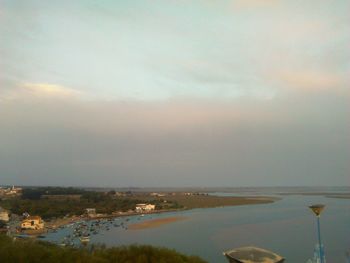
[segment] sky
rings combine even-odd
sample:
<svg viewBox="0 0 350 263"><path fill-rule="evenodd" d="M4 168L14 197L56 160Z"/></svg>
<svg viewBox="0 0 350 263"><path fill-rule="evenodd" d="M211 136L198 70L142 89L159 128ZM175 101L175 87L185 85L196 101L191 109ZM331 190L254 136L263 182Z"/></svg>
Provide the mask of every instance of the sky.
<svg viewBox="0 0 350 263"><path fill-rule="evenodd" d="M293 186L350 186L350 1L294 0L152 0L134 1L82 0L70 1L0 0L0 184L117 187Z"/></svg>

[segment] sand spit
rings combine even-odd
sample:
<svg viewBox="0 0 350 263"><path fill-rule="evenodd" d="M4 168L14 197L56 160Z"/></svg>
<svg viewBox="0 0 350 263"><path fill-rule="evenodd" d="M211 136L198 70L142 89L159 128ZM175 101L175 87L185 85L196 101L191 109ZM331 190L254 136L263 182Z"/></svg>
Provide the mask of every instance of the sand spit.
<svg viewBox="0 0 350 263"><path fill-rule="evenodd" d="M187 217L179 216L175 216L177 217L172 217L160 218L149 220L134 224L129 225L129 229L134 230L152 228L159 227L163 225L171 223L188 219Z"/></svg>

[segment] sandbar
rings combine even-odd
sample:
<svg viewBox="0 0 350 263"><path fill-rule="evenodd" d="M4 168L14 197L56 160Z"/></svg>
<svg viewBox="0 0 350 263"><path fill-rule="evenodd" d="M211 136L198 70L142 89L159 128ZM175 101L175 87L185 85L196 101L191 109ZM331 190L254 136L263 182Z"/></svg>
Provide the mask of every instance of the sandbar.
<svg viewBox="0 0 350 263"><path fill-rule="evenodd" d="M135 230L142 229L153 228L161 226L167 224L179 221L185 220L188 218L186 217L181 216L177 216L175 217L157 218L158 219L147 220L142 222L129 225L128 229Z"/></svg>

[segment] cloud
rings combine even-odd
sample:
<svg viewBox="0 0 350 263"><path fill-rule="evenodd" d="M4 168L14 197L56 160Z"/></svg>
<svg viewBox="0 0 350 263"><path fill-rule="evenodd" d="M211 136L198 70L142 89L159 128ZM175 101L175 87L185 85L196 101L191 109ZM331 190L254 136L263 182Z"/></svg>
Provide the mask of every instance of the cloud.
<svg viewBox="0 0 350 263"><path fill-rule="evenodd" d="M37 95L60 97L75 96L80 94L80 92L75 90L71 89L58 85L43 83L26 83L22 86L34 94Z"/></svg>
<svg viewBox="0 0 350 263"><path fill-rule="evenodd" d="M294 71L290 70L286 70L277 72L270 77L276 79L280 87L286 87L298 90L309 91L322 91L331 90L335 92L341 91L347 88L350 84L350 78L343 74L335 72L325 71L320 70L316 71L303 69L303 71L297 70Z"/></svg>
<svg viewBox="0 0 350 263"><path fill-rule="evenodd" d="M26 83L22 86L30 93L35 96L52 97L73 97L77 96L81 94L81 92L72 89L59 85L44 83Z"/></svg>
<svg viewBox="0 0 350 263"><path fill-rule="evenodd" d="M316 177L319 184L345 183L349 160L349 148L348 136L350 129L348 122L349 110L349 99L333 93L310 93L298 92L285 97L277 97L269 101L247 98L233 101L191 100L173 100L153 102L127 101L101 101L65 99L63 104L61 100L51 100L47 103L37 103L43 101L41 97L36 97L25 104L15 99L1 105L0 118L1 122L0 137L0 164L7 183L14 183L20 181L24 184L44 184L133 186L202 185L312 185Z"/></svg>
<svg viewBox="0 0 350 263"><path fill-rule="evenodd" d="M263 94L263 97L271 97L276 92L263 82L263 70L271 68L282 69L292 66L300 70L322 66L332 68L348 63L348 33L345 15L339 10L348 10L339 3L325 4L320 5L313 1L301 5L294 1L266 0L235 0L228 3L245 8L266 7L266 9L255 9L250 14L233 12L231 8L227 8L227 2L216 1L211 9L195 1L185 5L167 1L144 8L143 4L111 5L99 5L108 15L94 9L82 8L84 3L73 5L49 5L33 7L11 8L9 16L0 28L3 47L0 51L3 58L3 75L21 81L33 79L55 84L57 79L64 79L65 83L56 84L70 85L105 95L128 98L155 100L181 96L193 96L211 98L224 97L253 96ZM36 13L48 14L39 19ZM269 7L280 6L277 10ZM43 94L42 90L33 92ZM91 13L96 20L91 20ZM285 79L290 78L285 72ZM61 26L68 23L69 27ZM4 86L0 79L0 86Z"/></svg>
<svg viewBox="0 0 350 263"><path fill-rule="evenodd" d="M280 4L280 0L233 0L233 7L236 9L241 9L248 8L246 9L253 8L272 7L274 7Z"/></svg>
<svg viewBox="0 0 350 263"><path fill-rule="evenodd" d="M4 90L0 90L0 100L5 100L28 99L39 98L42 99L62 99L75 98L82 97L83 93L79 91L55 84L43 83L24 83L14 87L10 89Z"/></svg>
<svg viewBox="0 0 350 263"><path fill-rule="evenodd" d="M172 1L161 1L156 5L114 3L100 6L109 11L107 16L81 1L77 4L11 5L4 23L0 23L0 57L0 158L0 166L6 183L40 184L139 185L155 184L162 185L225 185L278 185L315 184L315 178L320 184L346 183L349 160L349 96L341 96L349 90L349 55L346 5L341 1L329 3L288 1L266 0L238 0L226 2L216 1L208 8L195 1L188 5L182 5ZM110 98L104 101L88 95L87 93Z"/></svg>

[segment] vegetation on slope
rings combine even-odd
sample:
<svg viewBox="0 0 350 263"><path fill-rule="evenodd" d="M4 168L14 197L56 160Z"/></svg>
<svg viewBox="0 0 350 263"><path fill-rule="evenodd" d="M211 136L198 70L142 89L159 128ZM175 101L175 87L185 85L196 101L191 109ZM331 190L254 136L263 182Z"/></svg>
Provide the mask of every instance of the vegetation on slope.
<svg viewBox="0 0 350 263"><path fill-rule="evenodd" d="M86 208L96 208L97 213L111 214L112 212L119 211L126 211L135 209L136 204L147 202L146 200L137 198L119 197L112 192L108 193L89 191L71 188L59 188L42 188L24 189L21 197L0 200L0 206L12 212L12 213L20 215L27 211L31 215L38 215L45 219L63 217L67 215L82 215L85 211ZM163 203L161 200L153 200L151 203L156 205L157 210L179 208L176 202ZM44 197L47 195L59 195L63 196L67 194L67 198L53 199ZM81 195L78 199L69 197L69 195Z"/></svg>
<svg viewBox="0 0 350 263"><path fill-rule="evenodd" d="M170 249L153 247L151 246L135 246L137 245L109 248L99 247L90 249L64 248L50 243L27 240L19 240L13 241L8 237L4 235L0 235L0 258L2 263L11 263L15 262L20 263L101 263L205 263L205 261L195 256L187 256Z"/></svg>
<svg viewBox="0 0 350 263"><path fill-rule="evenodd" d="M199 195L182 195L171 195L159 198L154 197L145 195L139 195L131 198L139 198L144 200L148 200L150 202L154 202L158 200L165 200L170 203L175 203L182 207L189 209L198 208L207 208L225 206L249 205L258 204L263 204L275 202L278 199L271 197L261 197L255 196L247 197L241 196L243 197L233 196L225 196L203 195L205 194Z"/></svg>

